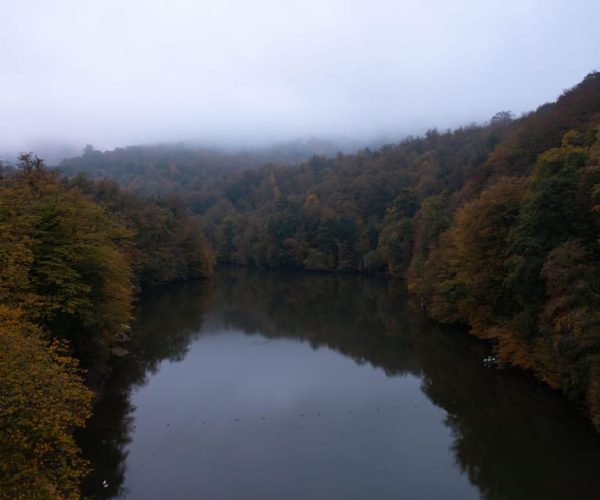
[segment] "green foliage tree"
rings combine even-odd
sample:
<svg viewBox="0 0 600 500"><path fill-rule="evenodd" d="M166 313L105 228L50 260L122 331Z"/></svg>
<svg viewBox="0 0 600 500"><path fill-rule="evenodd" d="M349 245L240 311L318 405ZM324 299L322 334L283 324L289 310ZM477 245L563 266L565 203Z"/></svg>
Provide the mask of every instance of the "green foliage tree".
<svg viewBox="0 0 600 500"><path fill-rule="evenodd" d="M20 162L20 171L13 177L4 181L0 189L0 222L2 226L0 262L0 300L5 304L22 308L27 316L52 332L69 339L78 355L91 359L96 356L131 319L130 307L132 296L130 267L120 247L130 236L127 230L109 217L102 208L76 190L65 185L55 172L45 169L42 163L30 155L22 155Z"/></svg>

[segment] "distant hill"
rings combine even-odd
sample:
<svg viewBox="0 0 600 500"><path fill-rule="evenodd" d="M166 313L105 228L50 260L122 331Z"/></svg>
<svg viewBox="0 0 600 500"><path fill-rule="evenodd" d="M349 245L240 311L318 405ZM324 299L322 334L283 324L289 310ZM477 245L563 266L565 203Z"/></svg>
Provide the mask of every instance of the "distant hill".
<svg viewBox="0 0 600 500"><path fill-rule="evenodd" d="M294 164L307 159L314 155L332 157L339 153L357 150L359 148L351 141L336 142L320 139L300 139L267 147L231 149L196 147L184 144L144 145L130 146L102 152L88 146L83 150L83 155L61 160L57 167L70 177L81 172L92 178L107 178L116 180L124 187L143 194L160 195L194 189L209 178L220 177L239 170L254 169L269 163L284 164Z"/></svg>

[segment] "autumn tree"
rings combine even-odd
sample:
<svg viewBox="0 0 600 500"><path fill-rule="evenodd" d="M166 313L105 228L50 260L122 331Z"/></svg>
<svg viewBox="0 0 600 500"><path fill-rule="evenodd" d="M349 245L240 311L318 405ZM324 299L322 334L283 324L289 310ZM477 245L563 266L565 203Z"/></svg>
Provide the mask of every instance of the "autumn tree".
<svg viewBox="0 0 600 500"><path fill-rule="evenodd" d="M0 336L3 344L0 353L0 440L0 490L3 498L27 499L48 499L79 498L79 480L89 467L81 458L72 434L74 428L83 426L90 413L92 393L83 383L75 360L66 354L66 345L61 342L47 340L38 327L27 321L19 310L0 305Z"/></svg>

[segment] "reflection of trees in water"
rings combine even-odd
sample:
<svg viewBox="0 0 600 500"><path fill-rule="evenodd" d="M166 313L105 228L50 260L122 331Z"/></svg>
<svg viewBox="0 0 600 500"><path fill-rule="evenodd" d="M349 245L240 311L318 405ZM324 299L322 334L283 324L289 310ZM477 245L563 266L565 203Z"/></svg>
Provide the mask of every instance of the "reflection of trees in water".
<svg viewBox="0 0 600 500"><path fill-rule="evenodd" d="M426 323L417 310L409 311L401 283L379 278L359 276L284 274L273 272L236 271L230 272L220 280L215 292L216 296L210 307L211 315L217 316L226 327L239 329L248 334L260 334L268 338L292 338L310 343L311 347L329 347L361 363L368 363L385 370L389 375L407 372L419 373L419 365L410 362L414 357L409 352L412 343Z"/></svg>
<svg viewBox="0 0 600 500"><path fill-rule="evenodd" d="M514 370L482 369L480 356L462 356L440 343L435 361L431 356L420 356L425 377L423 388L429 399L448 413L446 423L452 430L454 442L452 447L457 464L467 473L471 482L478 487L484 499L600 499L600 477L597 470L600 465L600 439L574 406L557 393L538 383L529 376Z"/></svg>
<svg viewBox="0 0 600 500"><path fill-rule="evenodd" d="M82 492L85 498L111 498L123 493L122 487L125 477L125 470L126 448L130 441L130 433L132 429L133 421L132 415L133 409L129 401L129 389L128 384L119 383L118 367L107 383L100 402L95 406L93 415L88 422L85 432L80 432L77 437L85 457L92 462L93 470L84 480L82 486ZM105 479L108 483L108 487L104 488L101 484Z"/></svg>
<svg viewBox="0 0 600 500"><path fill-rule="evenodd" d="M132 330L132 341L128 347L132 354L114 361L111 374L102 389L101 397L94 409L94 413L87 425L85 432L79 434L78 439L86 457L91 460L95 470L83 481L83 496L95 498L111 498L125 494L122 488L125 477L126 450L134 424L133 413L134 409L130 402L131 389L146 383L149 374L155 373L163 360L180 361L186 356L190 343L200 334L206 301L210 295L211 284L207 282L195 282L161 290L143 299L136 311L136 320ZM102 480L109 482L107 489L102 486Z"/></svg>
<svg viewBox="0 0 600 500"><path fill-rule="evenodd" d="M220 272L212 282L186 285L161 292L145 299L139 307L132 345L133 355L119 360L85 437L86 450L92 450L98 472L89 478L84 491L105 497L117 494L124 477L125 450L132 424L129 397L132 386L146 383L147 373L154 373L162 359L182 360L191 342L198 336L203 319L217 327L235 328L251 335L261 334L269 338L291 338L308 342L315 348L323 346L333 349L357 361L382 368L389 376L412 372L422 378L424 391L432 401L448 413L446 421L454 436L453 450L457 463L487 499L597 498L600 490L597 468L600 463L600 440L574 409L558 396L522 374L483 368L481 362L488 349L484 344L458 331L443 330L429 323L416 308L410 307L400 282L357 276L285 274L234 269ZM98 486L106 477L110 487L103 491Z"/></svg>
<svg viewBox="0 0 600 500"><path fill-rule="evenodd" d="M131 348L135 358L135 368L138 372L134 382L139 385L146 382L146 374L154 374L160 362L166 359L173 361L181 361L185 356L192 341L196 339L200 333L203 322L205 308L213 287L210 282L203 281L184 284L169 289L165 289L145 298L136 311L136 321L133 326Z"/></svg>
<svg viewBox="0 0 600 500"><path fill-rule="evenodd" d="M427 320L416 307L411 307L402 282L358 276L323 275L283 275L276 273L254 273L236 271L223 278L228 286L217 286L210 313L221 317L227 325L251 334L260 333L270 338L285 337L308 341L314 347L327 346L361 363L367 362L393 375L409 372L423 377L422 389L432 402L447 412L446 422L454 436L453 451L458 465L486 499L503 499L600 498L600 440L576 409L558 394L537 383L530 377L516 371L487 369L482 366L482 358L490 352L486 344L466 335L464 331L438 327Z"/></svg>

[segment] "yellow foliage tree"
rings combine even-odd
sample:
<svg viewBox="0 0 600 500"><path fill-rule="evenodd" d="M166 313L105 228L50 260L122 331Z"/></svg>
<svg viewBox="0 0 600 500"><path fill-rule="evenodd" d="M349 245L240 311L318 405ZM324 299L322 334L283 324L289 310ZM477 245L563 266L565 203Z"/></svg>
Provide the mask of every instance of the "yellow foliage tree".
<svg viewBox="0 0 600 500"><path fill-rule="evenodd" d="M116 334L129 322L132 296L131 270L122 249L128 245L131 233L110 217L103 208L77 190L64 184L55 172L46 169L28 156L24 154L19 174L0 183L0 303L20 308L28 319L47 328L52 334L68 338L79 355L93 353L98 345L108 345Z"/></svg>
<svg viewBox="0 0 600 500"><path fill-rule="evenodd" d="M87 471L87 464L80 456L72 435L73 428L82 427L90 412L92 393L84 384L79 373L76 360L66 355L64 343L54 341L50 343L44 339L39 329L24 319L20 311L0 304L0 337L2 341L0 356L0 489L2 498L28 499L79 498L78 488L80 477Z"/></svg>

